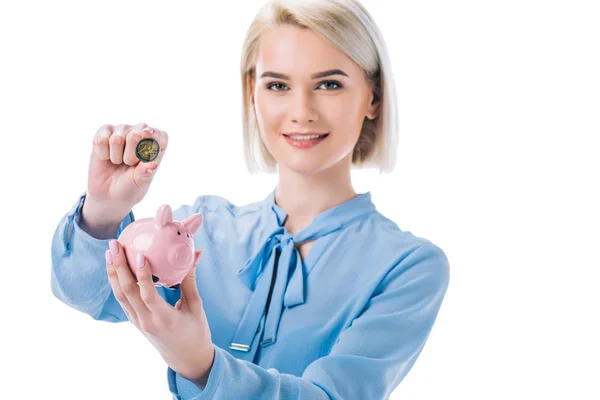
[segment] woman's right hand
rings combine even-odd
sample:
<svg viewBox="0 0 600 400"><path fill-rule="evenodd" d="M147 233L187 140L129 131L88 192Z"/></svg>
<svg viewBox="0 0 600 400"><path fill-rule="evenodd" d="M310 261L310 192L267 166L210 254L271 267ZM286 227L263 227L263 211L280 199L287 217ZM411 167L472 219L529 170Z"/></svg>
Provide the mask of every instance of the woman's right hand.
<svg viewBox="0 0 600 400"><path fill-rule="evenodd" d="M88 224L109 226L122 220L136 204L140 202L146 194L165 153L168 143L168 136L166 132L149 127L144 122L133 126L123 124L114 126L107 124L99 128L94 137L88 172L88 186L84 209L85 218ZM147 163L139 161L135 153L138 142L144 138L153 138L158 141L160 148L159 154L155 160Z"/></svg>

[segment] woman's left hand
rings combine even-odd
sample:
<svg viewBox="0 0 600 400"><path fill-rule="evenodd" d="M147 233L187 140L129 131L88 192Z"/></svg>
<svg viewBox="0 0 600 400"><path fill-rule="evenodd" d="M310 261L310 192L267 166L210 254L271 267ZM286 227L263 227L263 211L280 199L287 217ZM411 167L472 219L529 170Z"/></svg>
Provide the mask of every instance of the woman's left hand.
<svg viewBox="0 0 600 400"><path fill-rule="evenodd" d="M196 266L192 268L180 285L181 298L173 307L160 296L153 282L151 267L146 259L142 255L143 267L131 266L137 270L138 282L131 272L121 244L115 240L110 242L110 250L106 250L106 263L108 278L114 294L132 324L139 329L158 351L169 366L181 376L204 388L214 360L214 350L209 327L195 278Z"/></svg>

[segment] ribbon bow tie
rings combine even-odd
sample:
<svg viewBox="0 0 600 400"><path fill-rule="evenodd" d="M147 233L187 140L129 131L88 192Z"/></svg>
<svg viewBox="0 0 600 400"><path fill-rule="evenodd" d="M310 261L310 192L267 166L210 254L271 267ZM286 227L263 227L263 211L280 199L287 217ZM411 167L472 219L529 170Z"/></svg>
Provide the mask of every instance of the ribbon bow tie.
<svg viewBox="0 0 600 400"><path fill-rule="evenodd" d="M276 341L279 324L283 309L303 304L305 300L305 280L308 272L295 245L316 239L334 232L374 211L374 206L371 202L369 193L326 211L314 218L311 224L294 236L285 230L284 224L287 216L274 202L274 192L272 192L264 206L265 217L272 218L274 211L277 225L275 229L265 240L257 251L237 273L241 282L253 292L248 304L242 316L229 348L245 353L235 357L252 362L257 350L258 343L255 339L264 320L263 340L259 344L264 347ZM266 307L269 293L271 294L268 311ZM263 319L266 311L266 320Z"/></svg>
<svg viewBox="0 0 600 400"><path fill-rule="evenodd" d="M259 329L266 307L267 299L273 282L272 276L275 276L267 316L264 327L264 339L260 343L262 347L275 343L283 307L291 307L305 303L305 281L306 273L299 251L295 248L295 244L312 240L331 232L339 228L339 223L321 224L315 223L295 235L290 234L284 227L280 226L268 236L254 256L250 258L237 273L242 283L254 292L243 315L229 348L247 353L236 357L252 361L258 345L254 340L255 334Z"/></svg>
<svg viewBox="0 0 600 400"><path fill-rule="evenodd" d="M295 239L299 242L311 239L300 236L296 238L287 232L284 227L278 227L265 241L254 257L250 258L237 273L242 283L254 292L238 326L237 330L229 348L247 353L238 357L251 362L257 348L254 338L265 311L267 299L272 283L271 276L276 276L272 291L267 320L265 321L264 334L265 339L261 343L262 347L275 343L283 307L290 307L304 303L304 276L303 263L298 251L294 246ZM258 279L263 274L267 275Z"/></svg>
<svg viewBox="0 0 600 400"><path fill-rule="evenodd" d="M294 241L294 236L287 232L284 227L278 227L265 241L254 257L251 257L237 273L240 279L249 289L254 290L258 277L265 271L268 264L275 256L275 250L280 249L280 255L278 265L283 266L277 270L282 271L288 266L287 276L290 277L287 284L283 301L285 307L291 307L304 303L304 266L298 250L294 247L296 242L300 242L312 240L298 237Z"/></svg>

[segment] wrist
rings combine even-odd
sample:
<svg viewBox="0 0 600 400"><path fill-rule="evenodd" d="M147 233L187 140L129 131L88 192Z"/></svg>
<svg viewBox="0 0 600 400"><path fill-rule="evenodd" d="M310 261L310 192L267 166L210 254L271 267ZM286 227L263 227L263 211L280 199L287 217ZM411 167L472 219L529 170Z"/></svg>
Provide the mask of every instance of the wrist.
<svg viewBox="0 0 600 400"><path fill-rule="evenodd" d="M82 214L85 214L85 218L98 224L112 224L120 222L131 210L133 206L126 204L121 204L115 201L110 201L98 200L90 195L86 195L82 208Z"/></svg>
<svg viewBox="0 0 600 400"><path fill-rule="evenodd" d="M193 383L201 389L204 390L207 385L208 381L212 368L214 364L215 356L215 351L214 346L211 346L211 350L208 352L209 356L205 360L206 362L199 377L191 380Z"/></svg>
<svg viewBox="0 0 600 400"><path fill-rule="evenodd" d="M80 222L81 228L95 237L101 239L114 238L121 222L131 210L131 208L117 205L113 202L111 203L100 201L86 195L81 211Z"/></svg>

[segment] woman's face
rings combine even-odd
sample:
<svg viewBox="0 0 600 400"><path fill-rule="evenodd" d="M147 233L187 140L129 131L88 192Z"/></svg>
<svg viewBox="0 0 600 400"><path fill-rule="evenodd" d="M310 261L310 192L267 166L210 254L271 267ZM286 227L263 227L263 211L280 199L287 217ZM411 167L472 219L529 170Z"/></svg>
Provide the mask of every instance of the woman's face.
<svg viewBox="0 0 600 400"><path fill-rule="evenodd" d="M378 104L371 104L373 97L372 87L367 84L362 69L344 54L310 30L287 25L275 28L262 35L256 65L256 80L253 90L253 103L263 142L280 166L298 172L311 174L327 169L340 162L345 162L350 168L353 149L359 137L365 117L375 119ZM295 132L301 134L310 133L327 134L326 138L311 141L289 138ZM316 77L312 75L331 70L338 71L331 75Z"/></svg>

